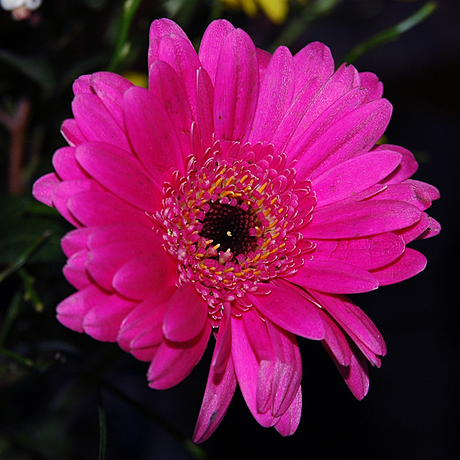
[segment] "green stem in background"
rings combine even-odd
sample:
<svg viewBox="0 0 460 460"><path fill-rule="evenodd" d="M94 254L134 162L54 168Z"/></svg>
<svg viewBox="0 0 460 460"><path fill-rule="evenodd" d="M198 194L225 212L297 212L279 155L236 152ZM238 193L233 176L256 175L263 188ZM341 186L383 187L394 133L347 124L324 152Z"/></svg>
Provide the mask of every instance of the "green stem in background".
<svg viewBox="0 0 460 460"><path fill-rule="evenodd" d="M44 308L44 304L39 298L37 294L33 285L35 280L24 268L18 269L18 273L22 280L25 292L24 295L24 300L31 302L36 312L39 313L43 312Z"/></svg>
<svg viewBox="0 0 460 460"><path fill-rule="evenodd" d="M100 434L99 445L99 455L98 460L105 460L106 456L107 434L106 413L102 401L102 400L99 386L97 392L98 394L98 405L99 427Z"/></svg>
<svg viewBox="0 0 460 460"><path fill-rule="evenodd" d="M360 57L370 50L381 45L397 39L404 33L412 28L430 16L437 9L437 3L434 1L429 1L412 15L398 24L383 31L371 37L362 43L353 48L345 58L344 61L349 64L355 62Z"/></svg>
<svg viewBox="0 0 460 460"><path fill-rule="evenodd" d="M107 69L112 72L116 72L120 64L127 56L130 50L130 43L128 40L128 35L134 16L143 0L126 0L124 2L119 20L119 29L117 32L117 37L118 37L114 53Z"/></svg>
<svg viewBox="0 0 460 460"><path fill-rule="evenodd" d="M289 46L297 39L298 39L307 28L309 24L318 18L326 15L332 12L341 0L316 0L315 2L306 6L303 10L299 17L290 21L276 41L271 44L267 49L270 53L273 53L277 47L282 45Z"/></svg>
<svg viewBox="0 0 460 460"><path fill-rule="evenodd" d="M51 235L51 231L45 231L28 247L24 253L19 256L16 260L5 269L0 272L0 283L4 281L4 279L21 268L30 258L41 246Z"/></svg>
<svg viewBox="0 0 460 460"><path fill-rule="evenodd" d="M0 348L2 347L5 341L8 334L10 328L12 324L16 318L20 310L21 305L22 295L20 292L16 292L11 302L3 320L1 325L0 332Z"/></svg>
<svg viewBox="0 0 460 460"><path fill-rule="evenodd" d="M200 460L210 460L209 455L190 439L167 421L128 396L107 382L101 382L102 386L114 394L120 399L133 407L148 417L156 424L168 433L189 452L196 458Z"/></svg>

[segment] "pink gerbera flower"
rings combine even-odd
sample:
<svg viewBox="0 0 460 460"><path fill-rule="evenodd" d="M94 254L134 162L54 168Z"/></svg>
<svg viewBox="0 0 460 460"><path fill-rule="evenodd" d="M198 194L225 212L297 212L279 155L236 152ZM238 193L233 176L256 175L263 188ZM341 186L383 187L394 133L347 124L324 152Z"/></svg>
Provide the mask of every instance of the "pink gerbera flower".
<svg viewBox="0 0 460 460"><path fill-rule="evenodd" d="M343 294L365 292L412 277L425 268L425 256L405 245L414 239L437 235L441 227L424 212L439 195L434 187L408 178L418 169L413 155L403 147L376 144L390 120L392 107L382 96L383 87L374 74L360 73L352 66L341 65L335 72L330 50L322 43L312 43L293 56L286 47L279 47L273 55L256 48L247 34L224 20L215 21L206 29L198 55L183 31L174 22L164 19L153 22L150 32L149 89L137 87L118 75L102 72L80 77L74 84L73 118L63 122L62 132L70 146L59 149L52 160L56 171L35 182L34 197L55 208L76 227L61 243L68 260L63 273L78 291L58 305L57 316L63 325L103 341L117 341L121 348L150 363L147 375L151 388L166 389L184 380L201 358L212 333L216 340L205 393L194 436L197 443L208 438L222 420L238 383L252 415L264 427L274 426L283 435L291 435L298 427L301 411L301 361L295 335L322 342L357 399L365 397L369 384L366 359L378 367L387 348L372 321Z"/></svg>

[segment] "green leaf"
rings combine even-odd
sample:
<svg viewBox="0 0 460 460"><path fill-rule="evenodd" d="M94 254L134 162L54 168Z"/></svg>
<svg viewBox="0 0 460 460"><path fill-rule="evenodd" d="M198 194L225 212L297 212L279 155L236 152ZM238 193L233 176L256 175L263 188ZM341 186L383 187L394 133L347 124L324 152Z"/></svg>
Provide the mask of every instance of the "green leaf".
<svg viewBox="0 0 460 460"><path fill-rule="evenodd" d="M437 3L434 1L429 1L412 15L400 23L381 32L371 37L362 43L353 48L345 58L343 62L352 63L367 52L372 49L397 39L403 34L430 16L437 9Z"/></svg>

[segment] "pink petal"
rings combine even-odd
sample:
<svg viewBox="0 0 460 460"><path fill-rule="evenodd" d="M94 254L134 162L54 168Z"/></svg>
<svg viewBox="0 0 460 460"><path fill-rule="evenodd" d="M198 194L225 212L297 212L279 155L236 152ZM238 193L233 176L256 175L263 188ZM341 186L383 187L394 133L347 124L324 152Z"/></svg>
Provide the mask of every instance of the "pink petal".
<svg viewBox="0 0 460 460"><path fill-rule="evenodd" d="M61 215L65 218L72 224L77 227L81 227L81 224L70 211L70 201L76 196L81 193L100 190L101 188L94 180L88 179L81 179L77 180L72 180L59 183L54 190L52 198L54 205Z"/></svg>
<svg viewBox="0 0 460 460"><path fill-rule="evenodd" d="M163 239L155 230L150 227L143 226L138 223L129 221L115 223L93 230L88 242L91 250L108 244L117 243L129 246L133 243L138 247L144 248L146 253L154 252L162 250Z"/></svg>
<svg viewBox="0 0 460 460"><path fill-rule="evenodd" d="M287 278L289 282L296 284L306 289L311 289L331 293L338 293L347 294L367 292L374 290L378 288L378 282L369 272L349 264L334 261L320 260L306 260L304 266L299 269L296 274Z"/></svg>
<svg viewBox="0 0 460 460"><path fill-rule="evenodd" d="M389 232L378 235L360 238L336 240L311 240L316 246L314 253L314 260L324 260L337 261L356 266L362 269L367 270L375 269L384 266L398 258L405 251L405 244L402 238L394 233Z"/></svg>
<svg viewBox="0 0 460 460"><path fill-rule="evenodd" d="M83 94L93 94L93 92L90 84L91 76L92 75L82 75L75 80L72 86L72 89L74 93L74 95Z"/></svg>
<svg viewBox="0 0 460 460"><path fill-rule="evenodd" d="M279 47L272 56L260 87L259 96L255 113L252 130L248 138L248 142L255 143L263 139L266 142L271 142L275 131L282 119L285 112L290 106L294 91L294 69L292 56L286 47Z"/></svg>
<svg viewBox="0 0 460 460"><path fill-rule="evenodd" d="M62 180L66 180L87 179L88 177L80 166L77 162L75 158L75 153L76 149L73 147L64 147L59 149L54 153L52 161L56 172Z"/></svg>
<svg viewBox="0 0 460 460"><path fill-rule="evenodd" d="M113 288L120 294L131 299L139 300L143 300L151 293L163 287L174 284L176 279L176 271L177 265L160 245L158 251L151 253L144 253L124 264L116 273L113 279L112 284Z"/></svg>
<svg viewBox="0 0 460 460"><path fill-rule="evenodd" d="M187 342L194 339L203 329L206 323L208 312L208 306L198 292L192 283L185 283L178 288L170 300L168 310L165 316L163 324L163 332L167 340L173 342Z"/></svg>
<svg viewBox="0 0 460 460"><path fill-rule="evenodd" d="M305 238L330 239L353 238L361 237L383 233L407 227L415 223L420 219L421 213L415 206L399 201L380 201L352 202L344 204L340 203L322 208L314 211L313 219L302 232Z"/></svg>
<svg viewBox="0 0 460 460"><path fill-rule="evenodd" d="M296 93L309 81L317 77L321 83L321 87L330 77L334 71L334 61L330 49L320 42L312 42L305 47L293 56L295 70L296 86Z"/></svg>
<svg viewBox="0 0 460 460"><path fill-rule="evenodd" d="M322 306L335 320L343 329L357 344L362 343L371 351L381 356L386 355L386 345L379 331L365 313L344 296L330 295L318 292L314 292L314 296Z"/></svg>
<svg viewBox="0 0 460 460"><path fill-rule="evenodd" d="M148 67L150 68L151 64L159 59L159 45L163 37L174 35L178 36L184 39L188 40L188 38L184 31L173 21L167 18L162 19L154 20L150 26L149 37L150 40L148 54Z"/></svg>
<svg viewBox="0 0 460 460"><path fill-rule="evenodd" d="M351 112L364 103L367 95L366 90L360 87L354 87L336 100L331 102L330 106L323 108L321 113L316 114L310 125L306 125L305 118L312 118L312 113L315 109L318 103L318 94L316 94L314 99L309 103L302 115L298 120L298 123L294 126L289 140L289 144L286 148L290 159L294 159L297 151L301 154L306 151L332 126L343 117Z"/></svg>
<svg viewBox="0 0 460 460"><path fill-rule="evenodd" d="M289 282L280 286L269 284L270 292L267 296L248 295L249 299L260 312L276 324L290 332L313 340L320 340L324 338L324 327L316 306L300 294Z"/></svg>
<svg viewBox="0 0 460 460"><path fill-rule="evenodd" d="M269 411L263 414L259 413L257 409L257 398L259 369L259 365L253 350L248 340L243 321L233 316L231 317L232 329L232 355L235 371L240 388L247 405L257 422L264 427L274 426L279 418L272 415Z"/></svg>
<svg viewBox="0 0 460 460"><path fill-rule="evenodd" d="M119 222L132 222L151 227L153 226L152 221L147 217L145 213L133 207L115 196L111 193L103 190L95 191L84 192L74 196L68 201L68 207L73 215L85 226L97 226L111 224Z"/></svg>
<svg viewBox="0 0 460 460"><path fill-rule="evenodd" d="M208 74L213 84L215 83L217 67L221 48L226 36L234 29L233 25L227 21L222 19L211 22L205 31L202 38L198 54L201 64Z"/></svg>
<svg viewBox="0 0 460 460"><path fill-rule="evenodd" d="M195 337L192 341L179 343L164 340L158 349L152 361L148 371L147 377L149 381L149 386L155 389L166 389L176 385L189 375L201 358L207 345L211 331L211 327L206 324L201 334Z"/></svg>
<svg viewBox="0 0 460 460"><path fill-rule="evenodd" d="M214 98L213 100L214 90L210 78L204 69L200 67L197 77L198 78L197 85L198 89L197 114L197 121L199 128L201 144L200 148L200 152L205 152L207 148L212 147L214 130L213 119L213 110ZM198 159L202 159L199 156Z"/></svg>
<svg viewBox="0 0 460 460"><path fill-rule="evenodd" d="M383 86L382 82L380 82L378 77L374 73L368 72L360 72L360 78L361 86L367 89L368 94L367 101L372 101L381 98L383 94Z"/></svg>
<svg viewBox="0 0 460 460"><path fill-rule="evenodd" d="M432 201L438 199L440 195L438 190L434 187L425 183L410 179L398 184L390 185L382 192L371 199L376 200L400 200L412 204L422 211L430 207L432 203Z"/></svg>
<svg viewBox="0 0 460 460"><path fill-rule="evenodd" d="M143 240L138 241L120 242L108 243L98 247L91 248L89 259L87 265L88 272L91 276L100 286L109 291L113 291L113 287L112 280L117 271L127 262L149 251L148 245ZM91 239L90 244L91 247Z"/></svg>
<svg viewBox="0 0 460 460"><path fill-rule="evenodd" d="M55 173L51 173L41 177L34 183L32 193L35 199L49 206L54 207L52 200L53 193L56 187L61 181Z"/></svg>
<svg viewBox="0 0 460 460"><path fill-rule="evenodd" d="M108 297L103 301L88 311L83 318L83 328L85 333L98 340L103 341L116 342L121 323L126 316L137 306L137 302L134 302L114 294Z"/></svg>
<svg viewBox="0 0 460 460"><path fill-rule="evenodd" d="M164 107L147 89L135 87L125 92L125 122L131 143L140 161L155 181L162 187L164 181L164 177L170 168L184 172L184 162L176 129Z"/></svg>
<svg viewBox="0 0 460 460"><path fill-rule="evenodd" d="M62 122L61 128L61 133L70 146L77 146L87 141L86 137L82 133L75 119L67 119Z"/></svg>
<svg viewBox="0 0 460 460"><path fill-rule="evenodd" d="M61 241L61 244L64 254L68 257L72 256L74 253L87 248L88 237L93 230L86 228L80 228L82 229L73 230L66 234Z"/></svg>
<svg viewBox="0 0 460 460"><path fill-rule="evenodd" d="M152 305L152 310L142 319L142 328L134 327L129 328L132 334L136 331L141 331L136 335L134 336L129 344L129 350L137 359L146 360L148 356L153 357L164 338L162 327L163 322L168 306L167 302L156 305ZM123 326L124 335L123 339L127 338L126 332L127 330L124 321ZM118 340L121 341L121 334L119 334Z"/></svg>
<svg viewBox="0 0 460 460"><path fill-rule="evenodd" d="M77 148L76 155L77 160L84 170L103 186L119 198L142 211L153 213L158 210L161 200L159 187L157 185L141 167L137 161L127 158L122 151L116 147L107 144L93 143L85 143Z"/></svg>
<svg viewBox="0 0 460 460"><path fill-rule="evenodd" d="M348 160L333 167L312 181L312 186L316 194L317 202L317 209L322 206L339 201L360 192L377 183L388 175L397 167L401 160L401 155L395 152L386 151L368 153Z"/></svg>
<svg viewBox="0 0 460 460"><path fill-rule="evenodd" d="M177 287L168 287L154 292L146 299L137 306L123 321L120 327L120 331L117 340L121 348L126 351L131 351L131 342L148 328L151 322L155 322L155 318L163 318L166 311L168 302L175 291Z"/></svg>
<svg viewBox="0 0 460 460"><path fill-rule="evenodd" d="M367 395L369 388L369 376L367 362L364 356L358 348L354 344L350 344L352 352L351 357L351 362L349 366L346 367L339 365L332 354L331 356L339 371L352 393L358 400L362 400ZM325 348L329 351L327 347Z"/></svg>
<svg viewBox="0 0 460 460"><path fill-rule="evenodd" d="M277 147L277 151L281 152L285 152L288 144L291 140L293 135L297 132L297 134L304 132L305 128L303 124L301 126L302 117L307 113L309 108L315 100L315 98L323 84L322 80L318 77L308 81L296 94L291 106L284 112L284 117L277 128L273 136L273 144ZM298 127L300 131L296 131Z"/></svg>
<svg viewBox="0 0 460 460"><path fill-rule="evenodd" d="M275 429L283 436L289 436L293 434L297 429L300 422L301 415L302 411L302 396L301 387L299 386L297 393L291 404L288 409L280 418L276 424Z"/></svg>
<svg viewBox="0 0 460 460"><path fill-rule="evenodd" d="M275 364L272 379L272 402L271 413L275 416L280 416L288 410L297 394L299 389L302 376L302 364L299 349L294 335L280 328L267 320L267 326L274 352L275 358Z"/></svg>
<svg viewBox="0 0 460 460"><path fill-rule="evenodd" d="M223 308L223 312L218 331L216 344L211 363L211 368L216 375L223 373L227 364L231 351L231 327L230 323L231 309L230 303L226 302Z"/></svg>
<svg viewBox="0 0 460 460"><path fill-rule="evenodd" d="M397 168L387 177L381 183L390 184L396 184L401 182L409 178L416 172L418 168L418 164L413 155L410 151L400 146L383 144L375 147L372 151L377 152L383 150L388 150L396 152L401 155L401 162Z"/></svg>
<svg viewBox="0 0 460 460"><path fill-rule="evenodd" d="M208 439L219 425L226 413L235 391L237 382L231 355L230 354L224 368L221 373L217 373L212 366L209 372L205 391L197 422L193 436L194 443L200 443ZM216 359L213 354L213 361Z"/></svg>
<svg viewBox="0 0 460 460"><path fill-rule="evenodd" d="M187 97L184 86L176 73L171 66L162 61L156 61L151 66L149 72L149 90L158 100L165 109L176 129L183 154L184 161L191 153L190 141L192 120L193 121L189 103Z"/></svg>
<svg viewBox="0 0 460 460"><path fill-rule="evenodd" d="M197 95L197 72L201 65L194 49L189 39L175 34L171 34L162 38L159 43L158 54L158 59L166 62L173 68L184 85L191 110L193 118L196 119Z"/></svg>
<svg viewBox="0 0 460 460"><path fill-rule="evenodd" d="M123 96L126 91L134 85L127 79L119 75L109 72L97 72L93 74L92 73L90 83L92 88L114 120L123 132L124 130L123 105Z"/></svg>
<svg viewBox="0 0 460 460"><path fill-rule="evenodd" d="M258 379L256 398L256 405L258 413L266 413L271 407L273 393L272 390L272 378L274 373L275 363L275 356L274 351L267 327L267 320L261 317L255 308L251 308L242 315L243 324L246 332L246 336L256 357L259 364Z"/></svg>
<svg viewBox="0 0 460 460"><path fill-rule="evenodd" d="M89 141L103 142L112 145L117 146L125 150L130 151L130 147L125 133L116 122L96 94L78 94L72 102L72 110L76 121L84 137Z"/></svg>
<svg viewBox="0 0 460 460"><path fill-rule="evenodd" d="M324 313L322 317L325 327L326 332L324 341L327 346L328 350L334 357L338 364L345 367L350 365L351 361L351 350L348 341L340 327L330 318L328 314Z"/></svg>
<svg viewBox="0 0 460 460"><path fill-rule="evenodd" d="M291 140L289 146L286 150L288 155L288 159L292 159L298 156L295 152L291 152L292 148L306 131L306 127L310 127L317 118L333 104L339 100L353 88L357 86L356 81L356 70L351 66L342 65L324 84L324 78L329 71L330 63L326 63L327 68L320 71L317 80L322 85L321 89L312 94L311 103L308 104L307 110L303 112L297 128L292 134ZM300 89L296 89L298 94Z"/></svg>
<svg viewBox="0 0 460 460"><path fill-rule="evenodd" d="M257 58L254 44L247 34L240 29L236 29L227 35L222 46L217 68L214 97L214 122L215 132L218 139L243 141L250 130L255 110L259 90Z"/></svg>
<svg viewBox="0 0 460 460"><path fill-rule="evenodd" d="M315 178L336 164L363 153L369 151L383 134L391 117L392 107L386 99L380 99L360 106L340 119L329 127L317 140L310 144L310 134L307 130L304 136L308 141L308 155L305 151L306 146L301 138L293 148L289 147L288 158L299 158L299 162L296 166L297 178Z"/></svg>
<svg viewBox="0 0 460 460"><path fill-rule="evenodd" d="M93 284L73 294L62 301L57 307L57 318L59 322L70 329L79 332L83 332L83 319L86 313L91 309L95 307L100 303L105 301L108 296L107 292L101 289L97 285Z"/></svg>
<svg viewBox="0 0 460 460"><path fill-rule="evenodd" d="M428 217L429 221L429 225L427 229L421 234L416 238L419 239L425 239L433 237L439 234L441 230L441 226L436 220L431 217Z"/></svg>
<svg viewBox="0 0 460 460"><path fill-rule="evenodd" d="M93 280L90 278L86 269L86 264L88 256L88 249L83 249L73 254L68 260L66 264L63 269L63 273L66 278L75 288L80 290L85 288L91 284L93 284Z"/></svg>
<svg viewBox="0 0 460 460"><path fill-rule="evenodd" d="M378 280L380 285L386 285L395 284L410 278L416 275L425 269L427 261L424 255L417 251L407 247L405 252L399 259L385 267L380 268L372 271L372 275Z"/></svg>

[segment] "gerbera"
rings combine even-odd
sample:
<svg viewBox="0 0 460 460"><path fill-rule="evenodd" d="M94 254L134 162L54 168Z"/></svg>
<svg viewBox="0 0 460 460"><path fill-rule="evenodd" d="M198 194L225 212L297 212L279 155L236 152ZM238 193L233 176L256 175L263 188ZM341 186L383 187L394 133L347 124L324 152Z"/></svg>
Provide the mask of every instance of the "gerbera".
<svg viewBox="0 0 460 460"><path fill-rule="evenodd" d="M368 390L367 360L377 367L387 348L372 321L343 294L365 292L412 277L425 268L425 256L405 245L414 239L437 235L440 226L423 211L440 195L434 187L408 178L418 169L412 153L395 145L375 145L389 123L392 107L382 96L383 88L374 73L360 73L352 66L341 65L335 72L330 50L322 43L312 43L293 56L286 47L279 47L273 55L256 48L247 34L224 20L215 21L207 28L197 55L185 33L173 22L164 18L153 22L150 32L149 63L149 90L136 86L118 75L102 72L80 77L74 84L73 118L63 122L62 132L70 146L59 149L52 158L56 172L40 178L34 186L34 197L56 209L77 228L64 238L61 245L68 258L63 274L79 290L57 306L57 317L63 325L103 341L117 341L121 348L150 363L147 375L151 388L166 389L182 381L200 360L212 334L215 345L206 389L194 436L197 443L209 437L224 417L237 383L253 416L264 427L274 426L284 436L295 432L301 413L301 361L295 335L322 341L354 395L361 400Z"/></svg>

